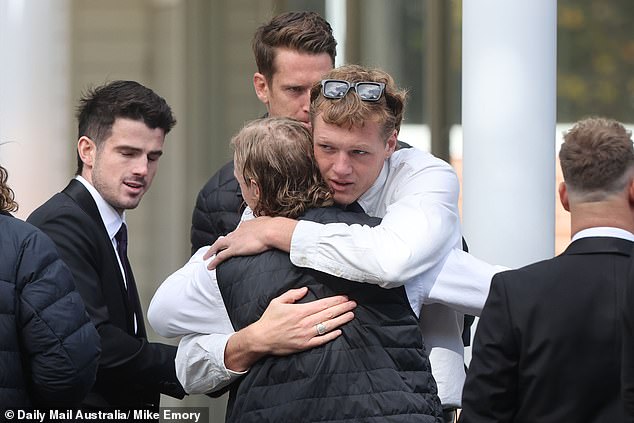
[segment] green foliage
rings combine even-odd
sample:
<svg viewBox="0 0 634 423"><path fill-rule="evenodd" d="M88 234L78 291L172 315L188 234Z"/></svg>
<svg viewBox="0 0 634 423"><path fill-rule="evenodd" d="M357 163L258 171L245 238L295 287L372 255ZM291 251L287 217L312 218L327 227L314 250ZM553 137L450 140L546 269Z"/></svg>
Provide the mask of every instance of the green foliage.
<svg viewBox="0 0 634 423"><path fill-rule="evenodd" d="M630 0L558 0L558 121L571 122L588 115L602 115L626 122L634 122L634 31L631 26L634 21L634 3Z"/></svg>

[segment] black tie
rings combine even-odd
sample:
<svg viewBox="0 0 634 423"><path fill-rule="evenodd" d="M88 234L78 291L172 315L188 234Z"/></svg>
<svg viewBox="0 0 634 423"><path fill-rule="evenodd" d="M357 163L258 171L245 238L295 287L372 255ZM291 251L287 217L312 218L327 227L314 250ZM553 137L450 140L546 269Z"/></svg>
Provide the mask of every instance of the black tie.
<svg viewBox="0 0 634 423"><path fill-rule="evenodd" d="M128 243L127 228L124 222L121 226L114 239L117 241L117 252L121 261L122 266L124 270L127 287L126 289L128 308L128 315L133 329L134 329L136 320L137 329L134 333L141 334L144 332L143 323L138 312L140 309L140 305L135 283L130 263L127 254L127 247Z"/></svg>

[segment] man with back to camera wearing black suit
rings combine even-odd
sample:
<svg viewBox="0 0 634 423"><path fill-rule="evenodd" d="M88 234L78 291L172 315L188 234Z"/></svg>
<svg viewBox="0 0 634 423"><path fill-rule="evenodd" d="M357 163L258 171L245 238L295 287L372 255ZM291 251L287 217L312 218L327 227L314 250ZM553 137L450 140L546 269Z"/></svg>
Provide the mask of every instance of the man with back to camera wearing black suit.
<svg viewBox="0 0 634 423"><path fill-rule="evenodd" d="M579 122L566 134L559 154L564 180L558 188L562 205L571 215L572 242L560 256L518 269L495 275L476 332L472 359L463 393L461 422L620 422L623 418L623 404L620 393L621 347L621 329L620 324L622 301L634 239L634 151L630 133L619 122L601 118L589 118Z"/></svg>
<svg viewBox="0 0 634 423"><path fill-rule="evenodd" d="M622 378L623 399L625 410L625 423L634 423L634 260L631 260L630 275L628 279L627 284L623 310L623 333Z"/></svg>
<svg viewBox="0 0 634 423"><path fill-rule="evenodd" d="M181 399L185 394L176 378L174 360L177 347L147 341L144 320L133 275L127 257L127 232L125 224L125 210L136 208L154 178L162 152L165 136L176 123L171 110L165 100L149 89L134 81L116 81L89 91L80 101L78 112L77 174L63 191L55 195L30 215L28 221L43 230L55 242L62 258L72 271L77 287L86 305L87 310L101 337L102 351L96 383L82 405L89 409L114 408L158 410L160 392Z"/></svg>

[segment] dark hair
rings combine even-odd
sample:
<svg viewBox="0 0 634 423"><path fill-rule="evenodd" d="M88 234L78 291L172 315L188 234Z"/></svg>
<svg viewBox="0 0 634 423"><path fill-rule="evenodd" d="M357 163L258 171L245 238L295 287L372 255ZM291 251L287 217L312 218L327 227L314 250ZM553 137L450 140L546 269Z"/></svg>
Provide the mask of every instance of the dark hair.
<svg viewBox="0 0 634 423"><path fill-rule="evenodd" d="M622 191L634 174L634 147L632 143L631 134L624 126L615 120L598 117L592 117L577 122L564 136L564 140L559 153L560 163L565 183L570 193L579 197L581 201L599 201L609 195Z"/></svg>
<svg viewBox="0 0 634 423"><path fill-rule="evenodd" d="M258 71L270 82L276 71L275 66L276 48L286 48L304 53L316 54L327 53L331 58L334 67L337 43L333 36L331 26L325 19L315 12L301 11L294 11L281 14L275 17L269 22L259 27L254 34L252 45Z"/></svg>
<svg viewBox="0 0 634 423"><path fill-rule="evenodd" d="M321 115L324 122L341 127L350 128L363 125L365 121L373 121L379 124L386 140L393 130L400 131L407 96L407 92L399 88L389 74L379 69L371 69L356 65L346 65L331 70L323 79L332 79L343 80L353 83L363 81L385 83L384 94L377 102L362 101L353 91L341 98L334 100L323 97L320 82L316 83L311 90L311 108L310 113L313 126L315 117Z"/></svg>
<svg viewBox="0 0 634 423"><path fill-rule="evenodd" d="M170 107L163 98L150 89L134 81L127 81L120 80L87 90L79 101L79 105L77 109L78 131L78 139L85 136L93 140L99 149L101 143L109 137L116 118L127 118L144 122L150 129L161 128L166 135L176 123ZM78 153L77 158L77 174L80 174L83 168L83 163Z"/></svg>
<svg viewBox="0 0 634 423"><path fill-rule="evenodd" d="M231 142L235 152L235 164L236 172L240 172L247 184L252 180L256 182L260 190L258 202L253 211L255 215L278 216L296 218L309 208L329 206L334 203L331 191L321 174L314 158L312 136L309 130L300 122L286 118L264 118L249 122L234 136Z"/></svg>
<svg viewBox="0 0 634 423"><path fill-rule="evenodd" d="M4 167L0 166L0 212L14 212L18 210L18 205L14 199L14 193L12 189L7 185L8 173Z"/></svg>

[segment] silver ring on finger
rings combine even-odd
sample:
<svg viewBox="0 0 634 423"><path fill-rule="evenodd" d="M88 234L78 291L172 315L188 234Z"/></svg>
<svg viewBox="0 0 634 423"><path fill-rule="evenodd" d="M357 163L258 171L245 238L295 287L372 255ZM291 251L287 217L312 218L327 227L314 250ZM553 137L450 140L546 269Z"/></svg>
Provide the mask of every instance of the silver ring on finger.
<svg viewBox="0 0 634 423"><path fill-rule="evenodd" d="M325 323L319 323L315 325L315 328L318 336L324 335L326 332L326 326L323 324Z"/></svg>

